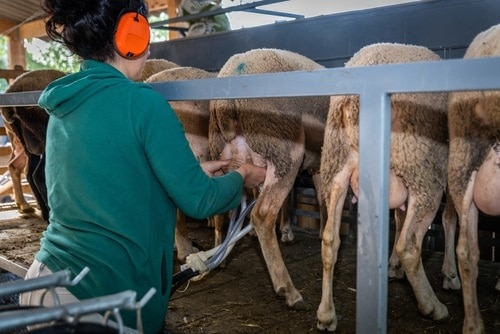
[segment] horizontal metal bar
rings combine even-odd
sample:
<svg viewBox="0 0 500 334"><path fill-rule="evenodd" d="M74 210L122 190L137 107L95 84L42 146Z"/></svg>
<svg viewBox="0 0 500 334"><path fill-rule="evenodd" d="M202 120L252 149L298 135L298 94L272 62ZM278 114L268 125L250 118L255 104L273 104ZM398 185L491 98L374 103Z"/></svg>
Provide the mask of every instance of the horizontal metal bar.
<svg viewBox="0 0 500 334"><path fill-rule="evenodd" d="M258 14L271 15L275 16L288 17L297 19L301 19L305 17L306 16L302 15L287 13L284 12L267 10L254 8L255 9L249 9L245 11Z"/></svg>
<svg viewBox="0 0 500 334"><path fill-rule="evenodd" d="M50 275L32 279L26 280L21 280L3 283L2 283L0 291L0 297L11 295L18 293L22 293L28 291L49 288L53 287L68 286L72 284L71 276L71 272L68 270L63 270Z"/></svg>
<svg viewBox="0 0 500 334"><path fill-rule="evenodd" d="M387 93L434 92L468 90L485 90L500 89L500 57L479 59L455 59L438 61L345 68L324 69L306 72L301 71L239 76L221 78L159 83L151 83L151 86L168 100L192 100L246 98L307 96L363 94L369 91L375 90Z"/></svg>
<svg viewBox="0 0 500 334"><path fill-rule="evenodd" d="M454 59L428 62L382 65L362 67L324 69L305 72L301 71L239 76L230 77L157 83L151 83L152 87L170 101L183 100L200 100L246 98L306 96L362 94L374 90L387 93L432 92L470 90L487 90L500 89L500 57L477 59ZM41 92L25 92L23 93L8 93L0 94L0 107L12 105L36 105Z"/></svg>
<svg viewBox="0 0 500 334"><path fill-rule="evenodd" d="M11 106L38 106L38 99L42 91L31 91L29 92L7 93L0 94L0 107Z"/></svg>
<svg viewBox="0 0 500 334"><path fill-rule="evenodd" d="M127 290L122 292L111 295L89 299L74 303L51 307L43 307L25 310L19 310L0 312L0 330L7 330L21 327L31 325L50 322L56 320L64 320L72 317L117 309L115 308L132 310L136 309L136 292L131 290Z"/></svg>

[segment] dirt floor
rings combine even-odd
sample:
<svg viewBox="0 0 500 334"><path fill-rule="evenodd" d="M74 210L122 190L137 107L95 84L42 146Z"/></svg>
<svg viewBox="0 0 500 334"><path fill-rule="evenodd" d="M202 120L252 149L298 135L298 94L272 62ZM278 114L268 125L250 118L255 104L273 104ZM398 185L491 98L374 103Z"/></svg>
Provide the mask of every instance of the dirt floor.
<svg viewBox="0 0 500 334"><path fill-rule="evenodd" d="M296 231L296 241L290 245L282 245L281 250L294 284L301 292L311 309L305 311L295 311L288 309L283 300L276 298L259 247L258 240L248 236L238 242L229 257L225 268L216 270L201 280L180 288L175 293L171 301L167 318L167 326L174 334L189 333L316 333L316 309L321 299L321 263L320 244L316 231L302 232ZM451 317L442 323L437 323L420 315L416 303L411 287L406 279L398 280L391 280L389 284L387 333L461 333L463 315L461 291L446 291L441 288L442 280L440 272L442 261L442 253L426 252L423 257L428 277L439 299L448 307ZM335 269L334 298L338 319L337 333L355 333L356 313L356 242L352 236L344 236L339 253L339 258ZM478 295L487 333L500 333L500 294L495 289L500 264L482 261L478 283ZM210 239L212 231L204 225L200 225L192 230L191 237L204 248L212 246L205 242Z"/></svg>
<svg viewBox="0 0 500 334"><path fill-rule="evenodd" d="M203 280L193 281L179 288L173 295L166 320L166 326L172 334L195 333L316 333L316 310L321 296L321 268L320 245L316 231L296 230L296 241L290 245L281 245L283 256L295 286L299 289L310 307L307 311L290 311L283 301L275 296L256 237L247 236L238 242L228 258L225 268L212 271ZM451 318L439 324L419 314L411 287L406 280L390 280L389 285L387 333L461 333L463 315L461 291L444 291L441 287L441 252L427 252L423 254L424 263L429 279L439 299L448 306ZM356 244L353 236L344 236L340 250L339 257L335 270L334 297L338 318L338 333L355 333L356 312ZM38 218L17 218L0 221L0 256L11 258L20 263L29 264L44 226ZM494 289L499 267L498 263L481 261L478 283L478 295L487 333L500 333L500 294ZM190 236L201 249L211 249L214 231L203 222L192 222L190 226ZM4 299L0 304L13 303L15 299Z"/></svg>

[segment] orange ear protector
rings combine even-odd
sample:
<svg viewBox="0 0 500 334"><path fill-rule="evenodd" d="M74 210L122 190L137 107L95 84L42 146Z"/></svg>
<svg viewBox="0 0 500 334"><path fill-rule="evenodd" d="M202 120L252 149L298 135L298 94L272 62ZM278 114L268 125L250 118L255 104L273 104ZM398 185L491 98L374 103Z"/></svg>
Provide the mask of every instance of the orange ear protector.
<svg viewBox="0 0 500 334"><path fill-rule="evenodd" d="M150 41L150 26L148 20L143 14L143 8L142 4L137 11L131 11L130 9L126 9L120 13L116 26L114 34L114 45L117 52L123 57L129 59L135 59L140 57L147 51Z"/></svg>

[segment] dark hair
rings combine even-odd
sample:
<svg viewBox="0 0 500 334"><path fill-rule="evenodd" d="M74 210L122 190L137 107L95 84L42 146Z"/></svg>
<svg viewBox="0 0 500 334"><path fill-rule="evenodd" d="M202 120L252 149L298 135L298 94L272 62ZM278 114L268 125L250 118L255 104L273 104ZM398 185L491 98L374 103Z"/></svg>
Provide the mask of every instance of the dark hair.
<svg viewBox="0 0 500 334"><path fill-rule="evenodd" d="M114 58L115 54L113 41L115 28L117 20L121 12L125 9L138 10L142 5L147 16L147 4L141 0L87 0L83 1L65 0L42 0L42 8L50 16L46 22L45 27L48 36L53 40L62 43L74 54L83 59L91 59L101 61L105 61Z"/></svg>

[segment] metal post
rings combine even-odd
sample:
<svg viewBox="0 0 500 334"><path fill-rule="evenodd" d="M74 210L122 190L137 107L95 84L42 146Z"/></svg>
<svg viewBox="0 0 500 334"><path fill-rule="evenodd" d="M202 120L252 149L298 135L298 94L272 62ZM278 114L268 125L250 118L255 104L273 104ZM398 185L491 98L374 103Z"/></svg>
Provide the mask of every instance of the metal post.
<svg viewBox="0 0 500 334"><path fill-rule="evenodd" d="M390 125L391 116L389 95L381 91L370 91L360 96L360 133L359 142L360 146L359 177L358 225L357 282L356 333L386 333L387 327L387 295L388 283L387 279L388 253L388 227L389 217L388 200L390 144Z"/></svg>

